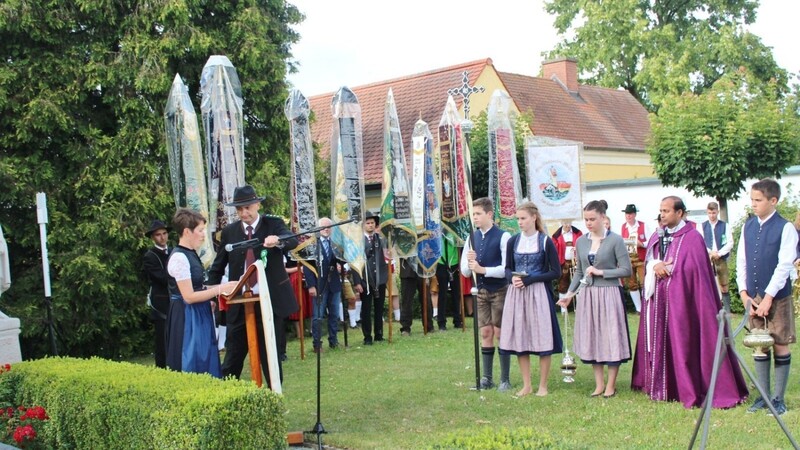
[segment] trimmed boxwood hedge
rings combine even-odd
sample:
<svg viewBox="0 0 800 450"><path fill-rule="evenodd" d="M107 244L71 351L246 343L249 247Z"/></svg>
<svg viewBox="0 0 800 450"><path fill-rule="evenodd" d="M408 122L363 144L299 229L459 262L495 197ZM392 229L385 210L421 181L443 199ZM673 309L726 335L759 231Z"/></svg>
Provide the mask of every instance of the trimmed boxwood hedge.
<svg viewBox="0 0 800 450"><path fill-rule="evenodd" d="M216 379L208 375L180 373L146 366L100 359L47 358L14 364L11 370L0 375L0 392L7 392L12 397L0 400L27 406L39 405L45 408L50 418L39 435L46 445L63 449L112 448L141 449L159 448L180 449L274 449L286 447L285 407L281 396L248 382Z"/></svg>

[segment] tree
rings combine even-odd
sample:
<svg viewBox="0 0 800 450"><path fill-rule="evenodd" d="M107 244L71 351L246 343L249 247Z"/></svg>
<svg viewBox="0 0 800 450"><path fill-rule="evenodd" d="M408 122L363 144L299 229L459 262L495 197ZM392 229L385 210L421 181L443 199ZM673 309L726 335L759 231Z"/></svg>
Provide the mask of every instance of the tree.
<svg viewBox="0 0 800 450"><path fill-rule="evenodd" d="M779 99L778 89L774 82L762 85L744 70L721 78L710 90L698 95L688 93L667 97L658 115L652 115L652 139L648 148L655 171L664 185L684 187L697 196L711 196L716 198L724 211L728 199L737 199L744 188L744 181L752 178L779 177L786 168L797 161L800 148L800 122L792 106L793 102Z"/></svg>
<svg viewBox="0 0 800 450"><path fill-rule="evenodd" d="M652 111L656 111L666 95L687 92L700 93L709 88L724 74L744 67L756 78L764 82L774 78L780 92L787 91L787 72L776 65L770 48L765 46L758 37L742 29L741 25L754 23L758 0L718 0L704 1L692 0L677 2L660 1L622 0L598 2L591 0L548 0L545 7L548 13L556 15L555 26L561 35L574 31L574 37L565 38L549 53L548 57L569 56L578 58L579 73L585 74L584 81L589 84L625 89Z"/></svg>
<svg viewBox="0 0 800 450"><path fill-rule="evenodd" d="M173 76L179 72L196 99L203 65L211 54L226 54L237 68L243 84L248 179L257 179L259 192L268 192L271 210L286 212L288 127L283 112L290 45L299 38L289 26L303 19L296 8L282 1L216 2L189 0L178 2L38 1L6 0L0 6L0 113L0 219L9 240L14 285L2 298L4 311L21 318L23 353L26 358L37 357L48 349L42 300L42 281L38 234L33 199L37 191L47 192L50 215L49 242L55 320L62 354L118 357L151 348L144 300L148 288L140 272L140 254L149 243L142 233L152 218L170 219L174 211L169 179L162 114Z"/></svg>

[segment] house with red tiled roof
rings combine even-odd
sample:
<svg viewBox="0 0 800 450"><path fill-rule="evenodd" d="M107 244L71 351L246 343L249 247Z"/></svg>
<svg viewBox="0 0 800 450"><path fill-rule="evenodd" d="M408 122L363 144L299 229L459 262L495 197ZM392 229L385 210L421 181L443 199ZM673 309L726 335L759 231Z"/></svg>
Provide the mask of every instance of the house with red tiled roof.
<svg viewBox="0 0 800 450"><path fill-rule="evenodd" d="M505 90L511 97L517 112L532 113L533 121L531 128L533 135L584 143L584 181L590 182L654 177L645 147L650 128L647 110L626 91L578 84L576 60L569 58L561 58L543 63L542 78L496 71L491 59L487 58L408 76L351 88L358 98L362 116L362 138L364 157L364 175L369 207L377 205L383 174L383 130L384 110L388 89L393 89L405 150L409 152L411 135L415 122L420 118L428 123L434 135L444 110L449 90L461 87L463 74L467 72L470 86L483 86L485 91L472 94L469 99L470 118L474 120L487 106L495 89ZM331 100L334 93L325 93L308 99L316 120L312 124L312 140L320 144L322 158L329 156L332 124ZM454 98L463 116L463 98L458 96Z"/></svg>

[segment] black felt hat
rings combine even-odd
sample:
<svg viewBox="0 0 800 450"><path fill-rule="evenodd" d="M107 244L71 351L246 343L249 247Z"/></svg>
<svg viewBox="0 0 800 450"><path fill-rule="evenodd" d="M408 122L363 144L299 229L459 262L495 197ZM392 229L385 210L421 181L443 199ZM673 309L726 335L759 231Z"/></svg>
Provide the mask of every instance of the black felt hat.
<svg viewBox="0 0 800 450"><path fill-rule="evenodd" d="M377 210L367 210L366 214L365 215L365 220L370 219L374 219L376 223L376 225L380 223L380 212Z"/></svg>
<svg viewBox="0 0 800 450"><path fill-rule="evenodd" d="M635 204L628 204L622 212L627 213L638 213L638 209L636 208Z"/></svg>
<svg viewBox="0 0 800 450"><path fill-rule="evenodd" d="M232 202L224 204L227 206L235 206L233 207L246 206L255 203L259 203L266 198L257 196L254 188L250 185L246 185L235 188Z"/></svg>
<svg viewBox="0 0 800 450"><path fill-rule="evenodd" d="M172 230L172 228L168 226L163 222L159 220L153 220L149 228L145 233L145 236L149 238L154 232L160 229L164 229L168 232Z"/></svg>

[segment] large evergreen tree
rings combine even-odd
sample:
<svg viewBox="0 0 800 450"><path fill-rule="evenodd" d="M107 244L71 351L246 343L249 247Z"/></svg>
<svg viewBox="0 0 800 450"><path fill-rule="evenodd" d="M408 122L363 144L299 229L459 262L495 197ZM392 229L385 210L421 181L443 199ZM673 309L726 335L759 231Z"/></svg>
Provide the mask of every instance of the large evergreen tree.
<svg viewBox="0 0 800 450"><path fill-rule="evenodd" d="M49 236L54 318L61 354L120 357L151 347L144 300L148 288L140 272L140 253L150 243L142 234L152 218L169 219L174 211L163 132L163 110L173 77L180 72L198 106L199 75L210 54L226 54L238 70L244 93L247 179L268 196L271 211L286 212L288 132L283 112L290 45L299 38L289 26L303 19L297 9L281 0L254 0L239 2L178 1L32 0L5 0L0 7L0 112L0 220L10 245L13 284L0 303L0 309L22 320L23 357L36 357L48 350L34 196L39 190L48 194Z"/></svg>
<svg viewBox="0 0 800 450"><path fill-rule="evenodd" d="M657 110L665 95L687 92L699 93L709 88L723 75L744 67L756 78L764 82L774 78L781 92L786 91L787 72L776 65L770 48L765 46L758 37L746 31L741 25L755 22L758 0L710 0L660 1L620 0L599 2L592 0L546 0L546 11L556 15L555 28L566 37L548 56L569 56L577 58L580 71L588 84L625 89L651 110Z"/></svg>

